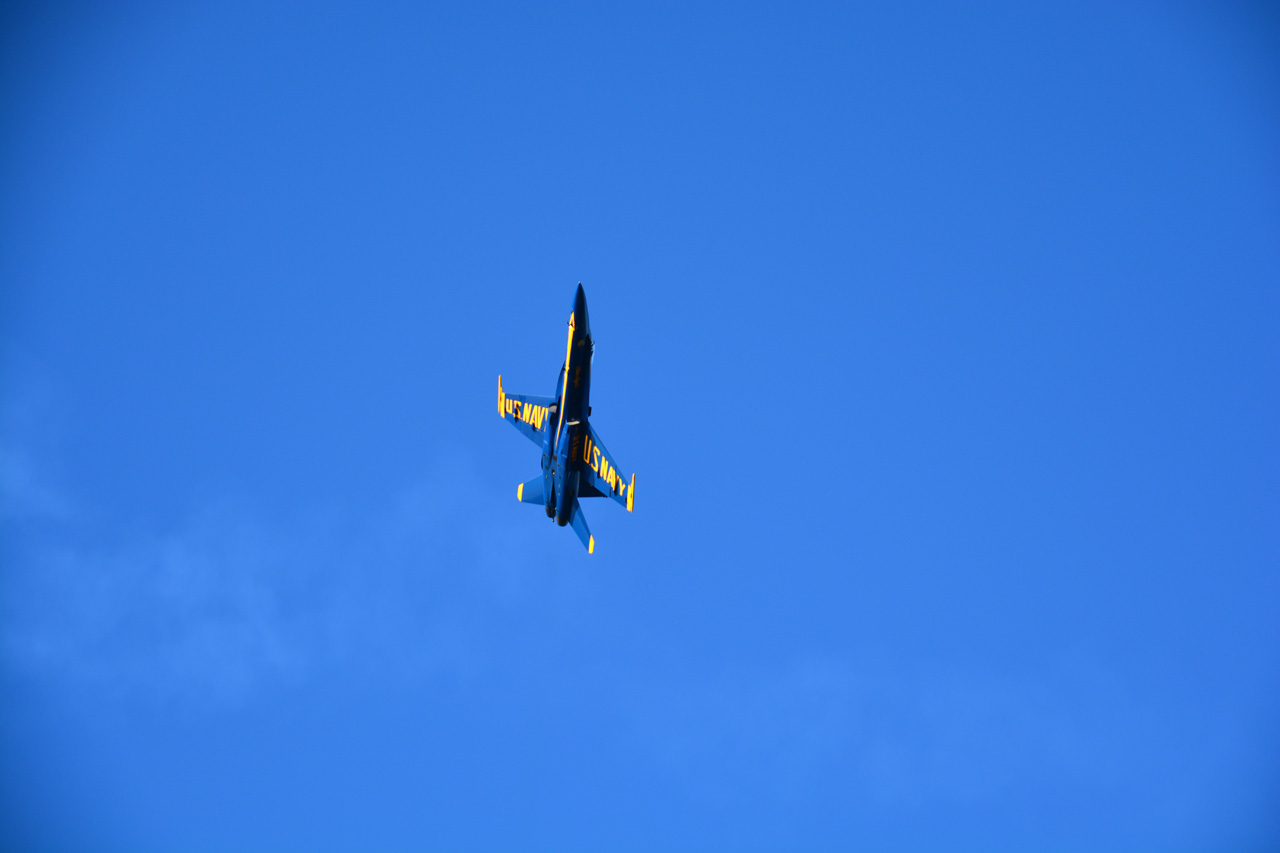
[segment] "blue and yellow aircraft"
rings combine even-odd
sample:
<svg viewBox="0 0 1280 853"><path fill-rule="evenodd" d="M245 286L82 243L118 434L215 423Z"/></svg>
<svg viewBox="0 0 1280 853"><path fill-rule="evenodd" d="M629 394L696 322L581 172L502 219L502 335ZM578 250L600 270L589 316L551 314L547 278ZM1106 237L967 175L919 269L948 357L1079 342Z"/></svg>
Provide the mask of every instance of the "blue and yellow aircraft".
<svg viewBox="0 0 1280 853"><path fill-rule="evenodd" d="M554 518L559 526L571 525L589 553L594 553L594 543L579 504L579 497L611 497L632 512L634 505L635 474L627 480L590 425L589 397L594 346L589 325L584 289L579 283L568 323L568 336L565 360L557 380L555 397L506 394L499 375L498 413L542 449L542 474L518 486L517 499L524 503L543 505L548 517Z"/></svg>

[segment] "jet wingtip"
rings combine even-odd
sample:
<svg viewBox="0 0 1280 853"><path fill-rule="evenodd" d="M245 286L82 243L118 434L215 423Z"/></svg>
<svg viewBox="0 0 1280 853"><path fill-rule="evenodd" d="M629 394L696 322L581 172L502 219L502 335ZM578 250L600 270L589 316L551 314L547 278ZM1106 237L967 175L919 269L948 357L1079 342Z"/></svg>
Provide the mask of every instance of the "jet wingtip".
<svg viewBox="0 0 1280 853"><path fill-rule="evenodd" d="M589 535L588 546L588 553L593 555L594 551L594 537Z"/></svg>

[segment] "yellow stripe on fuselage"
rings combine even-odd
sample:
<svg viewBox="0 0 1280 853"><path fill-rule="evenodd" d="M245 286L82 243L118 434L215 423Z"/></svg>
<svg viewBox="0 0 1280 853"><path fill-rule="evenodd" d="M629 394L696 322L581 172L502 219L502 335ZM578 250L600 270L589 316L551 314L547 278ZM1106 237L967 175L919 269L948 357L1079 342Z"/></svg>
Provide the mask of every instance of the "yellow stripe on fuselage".
<svg viewBox="0 0 1280 853"><path fill-rule="evenodd" d="M558 451L558 444L564 420L568 381L569 377L570 361L574 331L574 315L572 311L569 320L569 328L564 371L564 380L560 402L558 423L555 446Z"/></svg>

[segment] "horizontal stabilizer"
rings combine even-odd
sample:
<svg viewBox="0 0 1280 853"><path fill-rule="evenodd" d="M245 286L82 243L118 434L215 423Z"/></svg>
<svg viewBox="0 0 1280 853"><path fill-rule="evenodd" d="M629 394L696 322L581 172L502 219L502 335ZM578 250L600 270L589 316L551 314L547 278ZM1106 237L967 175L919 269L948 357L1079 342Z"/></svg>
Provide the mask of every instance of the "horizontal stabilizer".
<svg viewBox="0 0 1280 853"><path fill-rule="evenodd" d="M590 533L579 503L576 498L574 500L570 522L573 529L590 554L594 553L594 540Z"/></svg>
<svg viewBox="0 0 1280 853"><path fill-rule="evenodd" d="M520 502L525 503L541 505L545 505L544 476L539 476L519 485L517 489L517 498Z"/></svg>

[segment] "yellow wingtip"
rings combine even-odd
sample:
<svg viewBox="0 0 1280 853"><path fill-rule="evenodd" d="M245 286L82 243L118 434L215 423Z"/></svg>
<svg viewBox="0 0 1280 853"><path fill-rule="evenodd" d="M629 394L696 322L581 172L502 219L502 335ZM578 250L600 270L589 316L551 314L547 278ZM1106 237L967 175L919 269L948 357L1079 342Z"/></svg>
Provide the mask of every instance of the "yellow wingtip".
<svg viewBox="0 0 1280 853"><path fill-rule="evenodd" d="M504 411L505 405L505 396L503 388L501 375L498 376L498 409L500 417L504 417L505 415Z"/></svg>
<svg viewBox="0 0 1280 853"><path fill-rule="evenodd" d="M628 512L633 511L634 499L634 495L636 475L633 472L630 485L627 491L627 508Z"/></svg>
<svg viewBox="0 0 1280 853"><path fill-rule="evenodd" d="M594 537L589 535L588 550L588 554L593 554L594 550Z"/></svg>
<svg viewBox="0 0 1280 853"><path fill-rule="evenodd" d="M522 501L523 482L518 485L517 492L517 500Z"/></svg>

